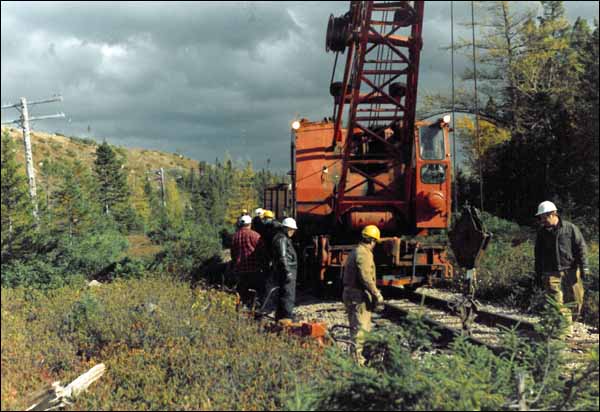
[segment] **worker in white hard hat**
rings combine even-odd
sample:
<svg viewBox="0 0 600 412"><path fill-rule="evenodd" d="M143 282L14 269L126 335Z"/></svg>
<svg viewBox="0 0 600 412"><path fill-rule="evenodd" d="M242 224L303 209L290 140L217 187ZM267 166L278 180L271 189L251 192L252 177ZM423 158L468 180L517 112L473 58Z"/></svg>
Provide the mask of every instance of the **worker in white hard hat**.
<svg viewBox="0 0 600 412"><path fill-rule="evenodd" d="M275 316L277 320L285 320L294 321L295 296L297 272L297 255L291 239L298 228L295 220L290 217L286 217L281 223L279 231L274 236L272 243L272 259L273 263L272 280L271 285L279 288L277 293L273 297L276 311Z"/></svg>
<svg viewBox="0 0 600 412"><path fill-rule="evenodd" d="M263 218L265 210L261 208L257 208L254 212L254 216L252 219L252 229L262 235L263 235L262 231L263 225Z"/></svg>
<svg viewBox="0 0 600 412"><path fill-rule="evenodd" d="M550 201L545 201L539 204L536 216L540 224L535 245L535 269L537 280L544 286L546 293L561 305L561 310L568 326L566 334L570 334L572 330L572 320L580 315L584 296L584 289L581 277L589 273L585 240L577 226L561 218L558 213L556 205ZM574 314L565 304L574 306Z"/></svg>

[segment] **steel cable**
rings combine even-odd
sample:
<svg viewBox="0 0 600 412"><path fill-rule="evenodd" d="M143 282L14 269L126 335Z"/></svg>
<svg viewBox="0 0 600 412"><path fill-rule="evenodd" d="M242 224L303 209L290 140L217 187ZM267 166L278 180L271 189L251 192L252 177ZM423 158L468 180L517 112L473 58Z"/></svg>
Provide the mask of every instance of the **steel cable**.
<svg viewBox="0 0 600 412"><path fill-rule="evenodd" d="M483 176L482 171L482 158L480 138L479 121L478 98L477 80L476 57L475 31L474 8L474 1L471 1L472 32L473 54L473 68L474 84L475 114L476 134L478 158L479 173L480 185L480 210L484 212Z"/></svg>

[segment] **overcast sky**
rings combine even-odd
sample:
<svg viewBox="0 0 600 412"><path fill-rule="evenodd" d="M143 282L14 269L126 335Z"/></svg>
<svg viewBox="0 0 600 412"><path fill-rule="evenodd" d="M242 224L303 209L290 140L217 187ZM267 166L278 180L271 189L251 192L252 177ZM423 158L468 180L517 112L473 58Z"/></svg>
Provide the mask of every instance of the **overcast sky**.
<svg viewBox="0 0 600 412"><path fill-rule="evenodd" d="M228 152L237 161L252 160L256 169L266 167L266 159L271 158L271 169L284 170L289 169L289 124L296 115L316 120L332 114L332 99L328 93L334 54L325 52L325 33L329 14L339 16L348 10L348 2L136 2L1 2L1 103L17 103L21 96L35 101L61 92L64 102L31 107L32 116L64 112L67 118L35 122L33 129L91 138L129 147L141 147L181 153L198 160L212 161ZM426 2L418 96L435 91L450 92L450 53L439 49L450 42L450 2ZM592 21L598 14L598 1L565 2L569 20L582 15ZM470 20L470 2L456 1L454 6L456 21ZM2 109L2 121L16 119L17 111ZM457 71L467 63L457 57Z"/></svg>

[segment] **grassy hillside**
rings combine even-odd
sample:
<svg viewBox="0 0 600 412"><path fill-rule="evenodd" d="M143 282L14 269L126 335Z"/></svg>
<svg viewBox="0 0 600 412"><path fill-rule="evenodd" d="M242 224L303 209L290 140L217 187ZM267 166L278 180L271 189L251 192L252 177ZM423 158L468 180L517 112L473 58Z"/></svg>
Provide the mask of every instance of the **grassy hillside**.
<svg viewBox="0 0 600 412"><path fill-rule="evenodd" d="M97 142L91 139L81 138L34 131L31 134L33 155L36 168L39 167L39 162L45 159L54 160L72 159L74 155L81 161L92 166L95 156ZM125 160L125 167L133 174L141 176L147 171L162 168L187 170L198 167L198 162L182 155L138 148L131 148L117 147L117 151ZM3 126L1 131L8 130L10 136L19 143L18 147L17 160L23 161L24 157L23 139L21 130L16 128L7 128Z"/></svg>

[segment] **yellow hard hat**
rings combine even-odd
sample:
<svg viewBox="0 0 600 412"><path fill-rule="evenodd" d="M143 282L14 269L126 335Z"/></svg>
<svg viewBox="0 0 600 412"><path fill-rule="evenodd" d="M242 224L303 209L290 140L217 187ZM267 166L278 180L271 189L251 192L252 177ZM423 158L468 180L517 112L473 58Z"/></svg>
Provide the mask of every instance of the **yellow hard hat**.
<svg viewBox="0 0 600 412"><path fill-rule="evenodd" d="M366 226L365 226L361 233L363 237L373 238L374 239L378 242L380 242L380 232L377 226L373 225L368 225Z"/></svg>
<svg viewBox="0 0 600 412"><path fill-rule="evenodd" d="M263 218L268 218L273 219L274 217L274 213L270 210L265 210L263 214Z"/></svg>

